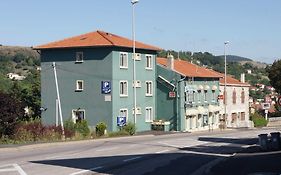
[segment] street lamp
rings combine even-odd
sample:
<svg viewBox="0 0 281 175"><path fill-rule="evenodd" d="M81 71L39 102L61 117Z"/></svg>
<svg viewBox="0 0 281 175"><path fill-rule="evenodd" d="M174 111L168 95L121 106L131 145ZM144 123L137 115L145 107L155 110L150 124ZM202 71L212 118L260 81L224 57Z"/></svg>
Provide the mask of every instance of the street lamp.
<svg viewBox="0 0 281 175"><path fill-rule="evenodd" d="M138 0L133 0L131 1L132 5L132 26L133 48L133 93L134 109L134 123L136 126L136 100L137 102L136 95L136 65L135 54L136 56L135 52L136 48L135 49L136 45L135 47L136 44L135 39L135 11L134 13L135 4L138 3Z"/></svg>
<svg viewBox="0 0 281 175"><path fill-rule="evenodd" d="M225 41L224 44L224 63L225 61L224 66L225 69L224 74L224 103L225 101L224 105L224 123L227 124L226 109L227 102L226 101L227 100L226 97L226 82L227 84L226 78L227 72L227 68L226 64L227 66L226 57L226 47L228 43L229 45L229 41Z"/></svg>

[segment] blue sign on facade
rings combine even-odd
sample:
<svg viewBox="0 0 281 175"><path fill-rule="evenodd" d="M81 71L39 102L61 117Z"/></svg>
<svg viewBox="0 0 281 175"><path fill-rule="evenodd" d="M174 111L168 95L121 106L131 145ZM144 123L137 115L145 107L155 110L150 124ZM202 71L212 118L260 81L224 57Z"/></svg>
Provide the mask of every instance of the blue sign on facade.
<svg viewBox="0 0 281 175"><path fill-rule="evenodd" d="M101 90L102 94L107 94L111 93L111 82L109 81L102 81L101 84Z"/></svg>
<svg viewBox="0 0 281 175"><path fill-rule="evenodd" d="M125 125L126 123L126 117L124 116L118 116L117 119L117 126L121 126L121 127Z"/></svg>

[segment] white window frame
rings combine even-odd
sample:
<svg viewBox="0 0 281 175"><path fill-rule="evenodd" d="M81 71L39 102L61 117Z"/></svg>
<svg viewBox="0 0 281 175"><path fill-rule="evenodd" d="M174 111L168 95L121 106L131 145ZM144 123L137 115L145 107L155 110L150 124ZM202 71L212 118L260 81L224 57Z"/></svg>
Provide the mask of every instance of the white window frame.
<svg viewBox="0 0 281 175"><path fill-rule="evenodd" d="M75 91L83 91L84 89L84 80L76 80L76 87ZM79 87L79 83L83 83L81 84L82 86L82 88Z"/></svg>
<svg viewBox="0 0 281 175"><path fill-rule="evenodd" d="M153 108L151 107L146 107L145 110L146 108L145 113L145 122L152 122L154 119L153 112ZM148 115L148 111L150 115L149 117Z"/></svg>
<svg viewBox="0 0 281 175"><path fill-rule="evenodd" d="M212 102L215 102L216 98L215 97L215 90L212 90Z"/></svg>
<svg viewBox="0 0 281 175"><path fill-rule="evenodd" d="M76 63L82 63L84 60L84 56L83 52L76 52ZM77 58L79 58L79 56L83 57L82 58L81 60ZM83 56L81 56L81 55L82 55Z"/></svg>
<svg viewBox="0 0 281 175"><path fill-rule="evenodd" d="M204 94L204 102L208 102L208 91L207 90L203 90L204 92L203 96Z"/></svg>
<svg viewBox="0 0 281 175"><path fill-rule="evenodd" d="M153 82L151 81L146 81L145 84L146 82L145 86L146 84L146 96L153 96Z"/></svg>
<svg viewBox="0 0 281 175"><path fill-rule="evenodd" d="M120 97L128 97L128 81L126 80L121 80L119 83L119 91ZM125 90L122 90L127 93L121 94L121 83L126 83ZM124 84L122 87L124 88Z"/></svg>
<svg viewBox="0 0 281 175"><path fill-rule="evenodd" d="M202 90L198 90L197 93L198 91L197 96L197 103L201 103L202 94Z"/></svg>
<svg viewBox="0 0 281 175"><path fill-rule="evenodd" d="M146 63L145 64L145 69L149 70L153 70L153 55L151 55L148 54L146 55L145 56Z"/></svg>
<svg viewBox="0 0 281 175"><path fill-rule="evenodd" d="M85 109L72 109L72 120L75 124L76 123L78 119L76 115L74 114L77 112L83 112L84 116L83 114L83 119L81 120L86 120L86 116Z"/></svg>
<svg viewBox="0 0 281 175"><path fill-rule="evenodd" d="M128 69L128 53L126 52L120 52L119 57L119 63L120 69ZM123 65L120 63L125 63ZM123 57L121 56L125 56L125 58ZM122 59L123 61L124 62L121 61Z"/></svg>
<svg viewBox="0 0 281 175"><path fill-rule="evenodd" d="M123 117L124 116L120 114L126 113L125 114L126 120L127 122L128 116L128 109L126 108L121 108L119 111L119 116Z"/></svg>

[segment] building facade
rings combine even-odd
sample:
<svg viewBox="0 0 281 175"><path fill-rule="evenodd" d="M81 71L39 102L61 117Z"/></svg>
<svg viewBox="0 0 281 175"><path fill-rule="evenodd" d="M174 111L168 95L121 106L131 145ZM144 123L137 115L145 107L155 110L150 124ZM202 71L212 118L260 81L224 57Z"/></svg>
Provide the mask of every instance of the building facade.
<svg viewBox="0 0 281 175"><path fill-rule="evenodd" d="M220 94L223 98L219 100L221 108L220 114L224 120L226 127L231 127L235 128L242 127L253 127L253 124L249 117L249 91L250 85L244 82L245 78L243 74L242 73L241 78L242 82L230 76L226 76L226 93L224 93L225 83L224 75L220 73L217 74L223 76L220 80ZM226 117L224 117L225 112L226 110Z"/></svg>
<svg viewBox="0 0 281 175"><path fill-rule="evenodd" d="M120 120L128 122L136 123L137 131L141 131L150 130L150 125L156 115L156 58L156 54L159 48L138 42L136 42L136 53L135 57L136 67L136 81L133 83L133 57L132 50L133 41L123 37L109 33L100 31L96 31L35 47L35 49L40 50L41 56L41 88L42 107L48 109L42 113L42 120L46 123L51 124L58 123L59 117L59 98L63 120L69 119L75 122L82 120L87 120L90 126L94 127L99 122L106 122L108 131L117 131ZM134 112L133 87L136 86L137 101L136 120L134 118ZM56 79L59 94L56 91Z"/></svg>
<svg viewBox="0 0 281 175"><path fill-rule="evenodd" d="M214 129L219 127L219 115L220 109L218 101L219 89L219 80L220 76L206 69L182 60L175 60L170 57L168 59L164 58L157 58L157 116L157 120L170 121L170 130L185 131L196 131Z"/></svg>

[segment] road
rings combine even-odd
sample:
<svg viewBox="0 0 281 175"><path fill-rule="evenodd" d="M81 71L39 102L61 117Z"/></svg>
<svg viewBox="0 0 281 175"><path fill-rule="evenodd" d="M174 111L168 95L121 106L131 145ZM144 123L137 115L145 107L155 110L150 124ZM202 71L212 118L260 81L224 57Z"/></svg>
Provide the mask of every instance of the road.
<svg viewBox="0 0 281 175"><path fill-rule="evenodd" d="M48 175L52 174L59 175L112 174L124 175L153 174L190 174L194 175L201 174L209 168L226 158L231 157L242 149L257 143L258 134L280 131L280 128L266 128L264 129L238 129L219 131L219 130L208 132L209 131L194 133L178 133L163 135L145 135L129 137L100 139L92 140L69 142L40 144L6 148L0 148L0 175Z"/></svg>

